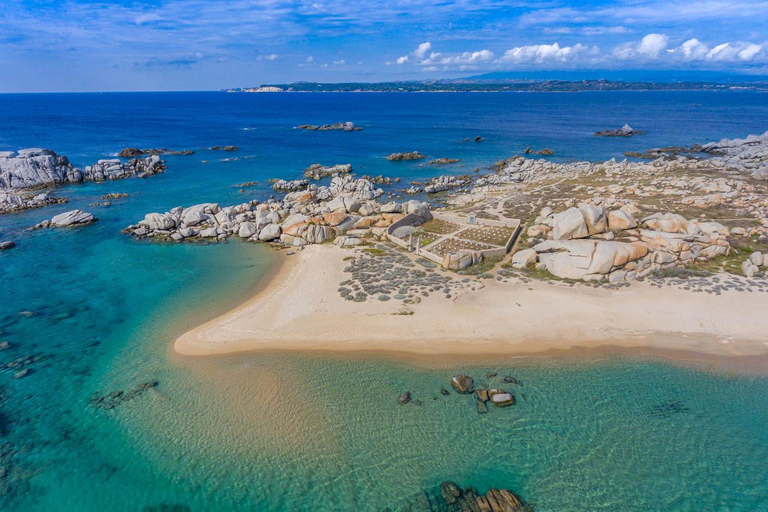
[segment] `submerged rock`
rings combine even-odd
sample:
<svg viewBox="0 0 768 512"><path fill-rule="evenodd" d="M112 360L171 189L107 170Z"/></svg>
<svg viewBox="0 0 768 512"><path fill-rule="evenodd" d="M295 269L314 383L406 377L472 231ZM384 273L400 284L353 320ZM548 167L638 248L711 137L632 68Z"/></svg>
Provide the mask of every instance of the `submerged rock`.
<svg viewBox="0 0 768 512"><path fill-rule="evenodd" d="M410 391L406 391L399 396L398 400L398 404L403 405L409 403L411 400L411 395Z"/></svg>

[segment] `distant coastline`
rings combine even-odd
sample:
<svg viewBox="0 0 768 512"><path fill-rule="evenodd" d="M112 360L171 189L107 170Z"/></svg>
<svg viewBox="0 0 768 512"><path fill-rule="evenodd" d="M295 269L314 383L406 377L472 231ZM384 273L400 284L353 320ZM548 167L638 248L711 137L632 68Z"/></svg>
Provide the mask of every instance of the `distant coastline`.
<svg viewBox="0 0 768 512"><path fill-rule="evenodd" d="M298 82L283 84L263 84L258 86L230 88L223 91L231 93L287 93L341 92L352 93L417 93L516 92L580 92L605 91L768 91L768 80L763 81L724 83L705 81L655 82L649 81L569 80L508 80L463 79L459 80L436 80L370 83L359 82L336 83Z"/></svg>

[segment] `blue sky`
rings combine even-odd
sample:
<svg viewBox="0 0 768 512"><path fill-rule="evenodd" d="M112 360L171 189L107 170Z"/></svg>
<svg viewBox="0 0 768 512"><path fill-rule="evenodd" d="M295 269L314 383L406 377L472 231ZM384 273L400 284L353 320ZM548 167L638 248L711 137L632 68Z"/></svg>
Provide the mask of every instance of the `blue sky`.
<svg viewBox="0 0 768 512"><path fill-rule="evenodd" d="M535 2L490 0L236 0L225 1L179 0L130 1L120 0L0 0L0 91L200 90L300 80L315 81L378 81L459 77L494 71L621 69L673 69L768 73L768 0L719 0L691 1L637 0L609 1L553 0Z"/></svg>

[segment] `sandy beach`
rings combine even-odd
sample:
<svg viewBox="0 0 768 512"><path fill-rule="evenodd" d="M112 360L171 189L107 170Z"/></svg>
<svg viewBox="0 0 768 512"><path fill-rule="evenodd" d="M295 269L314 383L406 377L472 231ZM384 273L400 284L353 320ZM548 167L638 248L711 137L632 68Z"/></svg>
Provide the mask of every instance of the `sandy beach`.
<svg viewBox="0 0 768 512"><path fill-rule="evenodd" d="M352 252L325 245L308 247L295 255L287 256L265 286L245 304L182 335L173 346L178 353L191 356L279 350L404 353L418 355L512 355L535 354L555 350L609 346L682 351L722 356L768 355L768 315L764 314L765 302L761 293L727 291L719 295L700 293L674 288L655 288L645 282L614 290L533 280L528 283L506 283L484 279L482 289L466 291L450 299L434 295L411 307L413 315L402 315L403 306L396 301L355 303L342 298L335 290L345 278L346 257Z"/></svg>

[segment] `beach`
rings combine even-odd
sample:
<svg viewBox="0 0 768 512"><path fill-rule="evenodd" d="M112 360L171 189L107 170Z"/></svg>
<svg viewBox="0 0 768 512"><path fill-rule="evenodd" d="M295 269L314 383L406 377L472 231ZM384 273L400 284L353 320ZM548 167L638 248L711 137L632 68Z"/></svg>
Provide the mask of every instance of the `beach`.
<svg viewBox="0 0 768 512"><path fill-rule="evenodd" d="M294 255L285 257L267 284L250 300L233 310L182 335L174 344L175 351L184 355L197 356L243 352L286 350L373 352L388 352L421 355L464 355L468 356L537 354L549 351L609 346L675 350L722 356L765 355L768 351L765 339L768 321L760 295L735 291L720 294L695 294L687 290L672 288L656 289L645 283L634 283L631 287L610 290L534 280L527 283L505 283L484 279L482 288L449 299L433 296L412 307L413 315L399 314L403 306L389 302L371 301L361 304L345 300L335 292L344 277L345 258L351 253L329 245L308 246Z"/></svg>

